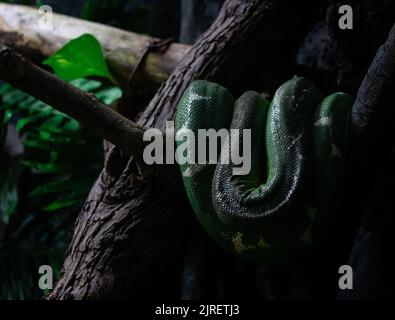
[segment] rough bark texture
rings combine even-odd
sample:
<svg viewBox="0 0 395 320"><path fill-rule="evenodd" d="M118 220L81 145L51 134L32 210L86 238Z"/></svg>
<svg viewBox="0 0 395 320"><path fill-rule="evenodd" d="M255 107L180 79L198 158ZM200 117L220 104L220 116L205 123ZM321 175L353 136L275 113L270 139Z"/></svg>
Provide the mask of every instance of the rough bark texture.
<svg viewBox="0 0 395 320"><path fill-rule="evenodd" d="M38 21L39 17L37 10L31 7L12 5L0 3L0 42L13 48L37 61L54 53L70 40L86 33L91 33L98 38L104 49L107 61L112 72L122 84L126 81L137 62L145 46L152 38L111 27L57 14L53 14L53 30L40 29ZM160 52L151 54L148 58L141 77L137 80L146 87L152 86L156 88L169 77L190 48L189 46L175 43L168 48L164 54Z"/></svg>
<svg viewBox="0 0 395 320"><path fill-rule="evenodd" d="M395 83L395 24L391 30L387 40L379 49L358 92L357 98L353 109L354 143L354 153L361 158L359 183L363 181L366 185L363 196L368 199L363 208L364 216L356 237L348 263L354 268L354 290L339 292L339 299L376 299L393 297L393 287L395 280L393 273L394 262L389 254L392 250L391 246L392 242L391 238L395 224L394 213L394 204L391 197L395 173L393 167L395 155L393 138L394 119L395 113L392 107L393 101L393 90Z"/></svg>
<svg viewBox="0 0 395 320"><path fill-rule="evenodd" d="M372 63L358 92L356 102L353 108L352 121L357 135L366 135L366 137L359 137L360 140L366 140L374 132L378 133L383 132L387 133L388 129L385 127L380 129L379 126L382 126L382 120L388 115L388 105L384 102L391 101L388 99L392 94L393 83L395 78L395 23L390 32L387 40L379 49ZM388 119L389 123L393 120Z"/></svg>
<svg viewBox="0 0 395 320"><path fill-rule="evenodd" d="M313 71L318 77L316 82L320 84L320 88L330 91L340 89L350 93L356 94L370 64L379 46L386 40L388 31L393 24L395 16L395 2L391 0L328 0L322 6L316 23L307 35L305 40L297 55L297 62ZM350 5L353 9L354 30L342 30L338 27L339 15L338 10L341 5Z"/></svg>
<svg viewBox="0 0 395 320"><path fill-rule="evenodd" d="M191 234L191 226L196 224L182 188L177 168L173 166L158 168L151 179L142 181L136 176L134 161L122 157L115 147L110 153L105 170L101 174L92 190L76 223L74 237L66 257L61 277L49 299L95 299L135 297L144 298L160 297L173 298L180 296L180 277L184 262L186 245ZM227 0L216 22L199 40L166 83L162 87L139 119L140 125L163 128L166 120L173 119L176 105L181 95L190 82L195 79L208 79L225 85L236 95L247 89L270 90L293 74L292 57L310 22L312 6L308 1L300 1L296 4L292 1ZM233 264L238 259L232 258Z"/></svg>
<svg viewBox="0 0 395 320"><path fill-rule="evenodd" d="M380 45L385 42L395 19L394 1L384 0L372 0L348 1L328 0L322 8L319 20L310 31L298 53L298 63L302 65L302 73L316 83L328 94L339 89L356 96L374 56ZM350 252L371 192L380 173L380 168L384 165L390 145L387 141L391 135L386 131L393 127L388 123L393 118L390 106L393 100L382 89L391 87L388 79L384 80L388 85L382 86L384 78L371 87L381 87L370 97L375 99L379 97L379 103L374 106L380 116L375 119L371 118L373 127L368 126L361 131L361 123L357 123L355 116L353 123L353 138L350 144L347 174L343 191L343 201L338 213L338 217L333 226L336 235L329 235L324 243L320 245L310 257L302 257L299 262L303 266L298 276L304 277L303 284L296 292L300 291L307 287L308 283L312 284L309 297L313 297L333 299L338 291L339 267L349 262ZM350 4L354 10L354 30L343 31L337 28L339 5ZM358 113L366 111L370 106L362 104L355 104L353 110ZM379 59L380 63L386 64L391 60L387 61ZM388 64L386 68L390 72L392 65ZM281 278L285 278L285 274L281 274ZM354 293L350 291L349 296Z"/></svg>

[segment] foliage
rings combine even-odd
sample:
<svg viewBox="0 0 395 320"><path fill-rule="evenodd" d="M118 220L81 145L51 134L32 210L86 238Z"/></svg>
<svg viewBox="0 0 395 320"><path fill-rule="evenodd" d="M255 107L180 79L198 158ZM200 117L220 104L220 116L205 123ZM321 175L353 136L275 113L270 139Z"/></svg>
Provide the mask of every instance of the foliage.
<svg viewBox="0 0 395 320"><path fill-rule="evenodd" d="M21 172L21 168L20 164L16 161L12 161L7 165L5 161L3 160L2 164L7 166L7 170L3 173L1 181L0 194L0 217L4 224L8 224L11 216L15 212L18 202L18 184Z"/></svg>
<svg viewBox="0 0 395 320"><path fill-rule="evenodd" d="M49 260L52 267L60 268L64 247L64 242L68 240L68 230L63 230L71 224L69 212L75 212L75 207L81 205L101 167L103 155L101 144L101 139L87 132L74 120L30 96L5 84L0 89L0 95L3 101L1 108L5 112L4 124L14 123L21 136L25 151L21 160L13 159L8 163L0 190L0 221L7 226L7 247L11 245L11 249L6 250L0 246L0 299L14 298L23 299L39 294L28 284L32 281L31 277L37 274L38 266ZM121 93L117 87L104 87L100 81L81 79L72 82L72 84L82 89L93 93L102 101L109 104L120 97ZM23 204L18 202L18 186L27 189L28 195ZM28 184L19 177L22 171L28 171ZM33 254L38 248L41 252L40 257ZM47 216L50 213L62 216Z"/></svg>
<svg viewBox="0 0 395 320"><path fill-rule="evenodd" d="M37 284L39 279L38 268L43 265L50 265L53 269L55 280L60 273L63 259L62 254L58 251L49 251L37 252L29 250L27 251L16 251L9 252L3 249L0 253L0 261L2 262L0 265L0 300L16 300L39 299L45 294L39 288Z"/></svg>
<svg viewBox="0 0 395 320"><path fill-rule="evenodd" d="M100 139L83 130L77 121L72 119L40 101L6 84L0 90L0 94L3 98L3 103L1 107L5 112L5 123L9 122L14 114L18 115L15 125L17 130L24 136L23 144L26 149L22 164L34 170L37 175L45 176L47 183L40 183L28 194L32 197L38 197L45 205L42 209L46 211L54 211L81 203L89 188L93 178L97 173L101 163L102 153L100 143ZM117 87L103 88L101 82L92 80L80 79L71 82L77 87L89 92L95 93L98 98L108 104L113 102L120 97L120 91ZM47 198L50 202L46 203Z"/></svg>
<svg viewBox="0 0 395 320"><path fill-rule="evenodd" d="M85 34L72 40L65 45L53 55L43 62L43 64L51 66L56 74L65 81L69 81L84 77L93 76L100 76L108 79L115 83L115 79L111 76L104 58L103 51L99 42L93 35Z"/></svg>
<svg viewBox="0 0 395 320"><path fill-rule="evenodd" d="M22 156L15 157L4 163L8 167L3 168L3 176L0 191L0 228L6 226L5 236L0 234L0 299L25 299L38 298L41 293L34 284L38 281L37 270L40 265L48 264L55 268L55 276L59 273L65 244L69 237L68 231L76 208L81 205L102 165L103 153L101 139L83 129L77 121L25 93L5 84L0 89L1 106L0 110L4 115L3 125L15 126L25 150ZM119 88L106 86L100 81L81 78L87 76L100 76L107 79L112 79L105 62L100 44L92 35L85 35L68 43L44 63L52 66L56 74L65 80L75 79L71 84L87 92L95 94L97 98L106 104L110 104L122 96ZM25 197L21 199L21 189L25 190Z"/></svg>
<svg viewBox="0 0 395 320"><path fill-rule="evenodd" d="M60 271L66 246L72 235L72 228L75 217L102 165L103 157L102 140L88 132L72 119L40 101L6 84L2 86L0 81L0 114L3 114L3 125L16 128L24 148L23 154L11 157L1 157L0 184L0 300L9 299L41 299L44 293L37 286L39 276L38 269L41 265L53 266L55 279ZM121 91L117 88L96 80L81 79L88 77L101 77L115 83L104 60L103 51L97 39L90 35L85 35L73 40L46 61L58 76L83 90L93 93L106 104L110 104L120 97ZM88 20L100 22L140 33L149 33L152 8L146 4L130 7L130 1L85 0L80 17ZM75 15L79 12L77 3L33 0L0 0L2 2L39 6L43 4L54 4L58 11L67 10Z"/></svg>
<svg viewBox="0 0 395 320"><path fill-rule="evenodd" d="M95 21L115 26L127 30L133 31L139 33L149 33L150 22L152 11L152 6L145 4L129 8L127 0L104 0L100 1L94 0L86 0L82 9L81 18L88 20Z"/></svg>

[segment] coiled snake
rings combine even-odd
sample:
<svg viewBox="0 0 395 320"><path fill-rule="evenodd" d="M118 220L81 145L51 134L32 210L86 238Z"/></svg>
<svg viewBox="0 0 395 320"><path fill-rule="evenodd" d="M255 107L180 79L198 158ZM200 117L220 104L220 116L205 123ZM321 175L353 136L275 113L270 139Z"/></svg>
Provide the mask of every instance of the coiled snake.
<svg viewBox="0 0 395 320"><path fill-rule="evenodd" d="M185 189L196 216L210 236L223 247L241 257L251 260L277 261L299 254L319 241L326 234L338 207L345 167L349 120L353 98L343 93L335 93L323 99L321 92L305 78L295 77L278 88L270 104L262 95L251 91L244 94L235 102L228 90L217 84L199 80L192 83L184 93L178 105L175 124L177 132L188 129L197 134L199 129L251 129L251 171L246 175L234 175L235 164L220 161L216 164L199 165L188 162L180 165ZM230 135L222 145L221 159L241 150L232 145ZM242 147L241 130L239 139L234 140ZM178 141L179 146L188 141Z"/></svg>

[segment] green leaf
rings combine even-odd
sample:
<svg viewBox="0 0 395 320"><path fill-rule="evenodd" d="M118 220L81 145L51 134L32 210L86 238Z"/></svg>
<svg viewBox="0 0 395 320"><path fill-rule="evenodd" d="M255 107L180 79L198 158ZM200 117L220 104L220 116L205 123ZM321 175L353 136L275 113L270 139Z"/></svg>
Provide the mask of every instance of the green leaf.
<svg viewBox="0 0 395 320"><path fill-rule="evenodd" d="M54 202L47 206L42 209L45 211L50 212L59 210L63 208L73 206L81 203L81 200L79 199L68 199L66 200L59 200Z"/></svg>
<svg viewBox="0 0 395 320"><path fill-rule="evenodd" d="M21 172L21 167L17 158L12 158L7 169L4 174L3 181L0 190L0 217L7 225L10 218L14 213L16 209L18 202L18 183Z"/></svg>
<svg viewBox="0 0 395 320"><path fill-rule="evenodd" d="M24 117L17 121L16 128L17 131L21 131L23 129L28 125L38 120L38 119L45 118L45 114L36 113L35 115Z"/></svg>
<svg viewBox="0 0 395 320"><path fill-rule="evenodd" d="M44 173L63 173L67 174L70 169L71 165L69 164L55 164L39 163L31 161L23 160L25 161L21 161L21 164L31 168L33 168L40 171Z"/></svg>
<svg viewBox="0 0 395 320"><path fill-rule="evenodd" d="M55 181L47 183L40 185L31 191L28 195L30 197L34 197L41 196L53 193L58 193L67 190L72 190L74 187L74 181L70 181L70 179L65 179L67 180L59 181Z"/></svg>
<svg viewBox="0 0 395 320"><path fill-rule="evenodd" d="M59 128L59 127L66 118L63 114L59 113L60 114L56 114L52 117L45 120L41 126L41 129L56 129L53 131L58 132L57 128ZM60 133L62 131L60 130L59 130Z"/></svg>
<svg viewBox="0 0 395 320"><path fill-rule="evenodd" d="M113 87L113 88L104 89L96 93L96 97L103 102L108 105L112 104L112 103L122 97L122 90L117 87Z"/></svg>
<svg viewBox="0 0 395 320"><path fill-rule="evenodd" d="M5 124L7 124L11 119L13 115L13 112L9 111L10 110L6 110L4 115L3 122Z"/></svg>
<svg viewBox="0 0 395 320"><path fill-rule="evenodd" d="M102 83L98 81L93 80L89 79L82 78L71 81L70 84L82 90L89 92L91 92L102 87Z"/></svg>
<svg viewBox="0 0 395 320"><path fill-rule="evenodd" d="M71 119L67 122L66 123L63 128L66 130L75 131L80 130L81 126L80 126L79 122L73 119Z"/></svg>
<svg viewBox="0 0 395 320"><path fill-rule="evenodd" d="M28 96L24 93L18 90L13 90L4 94L3 98L3 102L9 105L14 105L27 97Z"/></svg>
<svg viewBox="0 0 395 320"><path fill-rule="evenodd" d="M56 74L65 81L71 81L80 78L91 76L98 76L106 78L110 80L114 83L116 83L115 79L112 76L109 71L105 61L102 48L98 40L92 34L84 34L78 38L70 41L66 45L53 55L43 62L43 64L51 66Z"/></svg>
<svg viewBox="0 0 395 320"><path fill-rule="evenodd" d="M30 106L31 105L37 101L34 97L30 96L29 95L26 99L19 103L19 107L22 109L28 109Z"/></svg>
<svg viewBox="0 0 395 320"><path fill-rule="evenodd" d="M75 201L82 203L101 168L102 158L101 140L82 127L77 121L58 111L46 104L4 83L0 88L1 108L4 112L4 117L6 121L15 114L16 126L20 130L25 151L22 160L17 162L23 170L29 170L33 173L29 199L32 203L32 211L35 215L56 200L62 200L64 207L54 211L66 212L75 210ZM85 91L95 94L98 99L109 105L121 96L121 90L113 86L108 86L97 80L79 78L69 83ZM3 200L0 199L0 205L3 217L12 216L17 199L13 193L3 193Z"/></svg>
<svg viewBox="0 0 395 320"><path fill-rule="evenodd" d="M8 84L4 84L0 86L0 95L2 95L6 92L8 91L9 84L8 86Z"/></svg>

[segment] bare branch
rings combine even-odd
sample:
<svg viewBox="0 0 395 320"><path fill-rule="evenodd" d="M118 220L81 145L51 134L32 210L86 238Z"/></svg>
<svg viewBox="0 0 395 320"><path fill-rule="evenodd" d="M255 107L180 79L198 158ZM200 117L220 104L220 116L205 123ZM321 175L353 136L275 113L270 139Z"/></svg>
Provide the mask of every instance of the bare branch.
<svg viewBox="0 0 395 320"><path fill-rule="evenodd" d="M96 99L94 95L85 92L65 82L54 75L40 68L24 57L5 46L0 46L0 78L15 87L54 107L60 111L79 121L81 124L117 146L125 153L132 156L138 160L142 159L143 149L145 146L143 140L144 129L116 112Z"/></svg>

